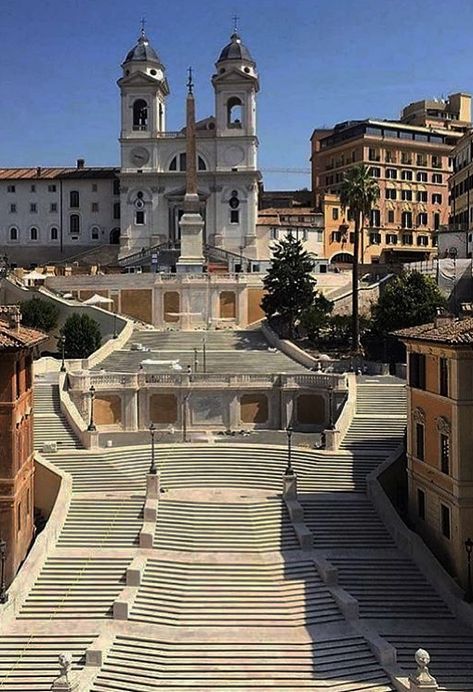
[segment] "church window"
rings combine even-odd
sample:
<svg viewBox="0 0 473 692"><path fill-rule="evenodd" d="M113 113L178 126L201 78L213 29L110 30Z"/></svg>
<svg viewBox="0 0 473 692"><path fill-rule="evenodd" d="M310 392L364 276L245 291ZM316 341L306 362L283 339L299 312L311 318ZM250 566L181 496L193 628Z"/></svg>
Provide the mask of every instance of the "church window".
<svg viewBox="0 0 473 692"><path fill-rule="evenodd" d="M7 188L7 192L12 193L14 193L16 189L15 186L16 185L8 185Z"/></svg>
<svg viewBox="0 0 473 692"><path fill-rule="evenodd" d="M186 171L187 165L187 157L186 153L181 153L179 156L179 170L182 171Z"/></svg>
<svg viewBox="0 0 473 692"><path fill-rule="evenodd" d="M54 241L58 240L58 228L56 227L52 227L50 231L50 237L51 241Z"/></svg>
<svg viewBox="0 0 473 692"><path fill-rule="evenodd" d="M50 206L50 212L53 213L57 212L57 203L51 203Z"/></svg>
<svg viewBox="0 0 473 692"><path fill-rule="evenodd" d="M116 219L120 219L120 203L118 202L113 204L113 218Z"/></svg>
<svg viewBox="0 0 473 692"><path fill-rule="evenodd" d="M206 170L206 166L205 162L200 155L199 157L198 155L198 170L202 171L205 170Z"/></svg>
<svg viewBox="0 0 473 692"><path fill-rule="evenodd" d="M71 234L79 234L80 232L80 218L78 214L72 214L69 219L69 229Z"/></svg>
<svg viewBox="0 0 473 692"><path fill-rule="evenodd" d="M91 211L94 212L98 212L99 210L99 203L97 202L92 202L91 205Z"/></svg>
<svg viewBox="0 0 473 692"><path fill-rule="evenodd" d="M239 215L239 210L234 210L232 209L230 213L230 222L233 224L238 224L240 220Z"/></svg>
<svg viewBox="0 0 473 692"><path fill-rule="evenodd" d="M33 193L37 192L36 191L36 185L34 184L32 184L30 188L30 191Z"/></svg>
<svg viewBox="0 0 473 692"><path fill-rule="evenodd" d="M146 102L142 99L137 99L133 104L133 130L146 130L148 126L148 107Z"/></svg>
<svg viewBox="0 0 473 692"><path fill-rule="evenodd" d="M138 225L144 225L145 223L145 212L143 211L137 210L135 213L135 224Z"/></svg>
<svg viewBox="0 0 473 692"><path fill-rule="evenodd" d="M186 153L182 153L173 158L169 166L169 171L176 171L185 172L187 165L187 158ZM207 166L203 158L198 154L197 161L197 167L199 171L203 171L207 170Z"/></svg>
<svg viewBox="0 0 473 692"><path fill-rule="evenodd" d="M30 203L30 213L37 213L37 204L35 203Z"/></svg>
<svg viewBox="0 0 473 692"><path fill-rule="evenodd" d="M48 185L48 192L56 192L56 185L52 184L50 185Z"/></svg>
<svg viewBox="0 0 473 692"><path fill-rule="evenodd" d="M91 234L92 240L98 240L99 238L99 228L97 227L93 227L91 231Z"/></svg>
<svg viewBox="0 0 473 692"><path fill-rule="evenodd" d="M32 227L30 230L30 237L31 241L37 241L38 239L38 230L36 227Z"/></svg>
<svg viewBox="0 0 473 692"><path fill-rule="evenodd" d="M227 123L228 127L241 128L242 126L242 101L237 97L231 97L227 103Z"/></svg>
<svg viewBox="0 0 473 692"><path fill-rule="evenodd" d="M119 195L120 193L120 182L118 179L114 179L113 182L113 195Z"/></svg>
<svg viewBox="0 0 473 692"><path fill-rule="evenodd" d="M79 192L77 191L70 191L70 207L73 208L78 208L79 206Z"/></svg>
<svg viewBox="0 0 473 692"><path fill-rule="evenodd" d="M16 203L12 203L11 205L10 203L10 213L16 213L17 211L17 207Z"/></svg>
<svg viewBox="0 0 473 692"><path fill-rule="evenodd" d="M159 130L162 131L163 129L163 107L161 103L159 105Z"/></svg>
<svg viewBox="0 0 473 692"><path fill-rule="evenodd" d="M10 241L17 241L18 239L18 229L14 227L13 226L10 230L9 237L10 235Z"/></svg>
<svg viewBox="0 0 473 692"><path fill-rule="evenodd" d="M175 171L177 170L177 157L174 157L171 162L168 170Z"/></svg>

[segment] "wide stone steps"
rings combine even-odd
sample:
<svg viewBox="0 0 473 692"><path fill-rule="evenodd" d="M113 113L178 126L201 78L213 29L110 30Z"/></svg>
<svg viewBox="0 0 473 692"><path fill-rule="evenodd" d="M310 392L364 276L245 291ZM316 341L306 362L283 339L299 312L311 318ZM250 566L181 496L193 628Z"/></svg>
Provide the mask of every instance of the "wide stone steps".
<svg viewBox="0 0 473 692"><path fill-rule="evenodd" d="M297 549L299 545L284 505L279 499L269 499L263 502L244 503L191 502L179 500L160 500L158 510L154 547L169 550L196 551L253 552Z"/></svg>
<svg viewBox="0 0 473 692"><path fill-rule="evenodd" d="M60 653L67 652L72 654L73 660L73 671L81 670L84 666L85 651L91 644L95 636L70 636L66 634L56 635L21 635L0 635L0 692L35 692L50 691L54 679L58 677L59 673L58 657Z"/></svg>
<svg viewBox="0 0 473 692"><path fill-rule="evenodd" d="M66 619L70 618L75 619L111 617L113 603L125 585L126 569L131 559L103 558L53 557L48 559L20 611L19 619L48 619L55 618Z"/></svg>
<svg viewBox="0 0 473 692"><path fill-rule="evenodd" d="M330 495L299 496L304 510L304 521L314 536L314 547L326 549L349 548L379 548L394 547L394 542L369 501L365 496L341 493Z"/></svg>
<svg viewBox="0 0 473 692"><path fill-rule="evenodd" d="M405 416L407 403L406 400L406 390L405 385L401 384L384 383L376 384L368 384L358 383L357 388L356 414L364 414Z"/></svg>
<svg viewBox="0 0 473 692"><path fill-rule="evenodd" d="M195 444L182 446L156 445L156 459L160 472L162 485L165 489L223 487L244 488L280 491L282 486L282 476L287 463L287 451L283 448L268 448L254 446L250 444L234 445L202 445ZM58 457L52 455L48 458L61 469L73 475L75 492L104 492L132 490L138 492L144 488L146 475L150 465L150 446L126 449L107 449L100 453L74 454ZM339 491L365 491L367 475L383 461L384 456L339 454L329 455L315 451L305 451L295 448L292 455L293 466L298 476L298 488L302 492Z"/></svg>
<svg viewBox="0 0 473 692"><path fill-rule="evenodd" d="M138 545L140 532L143 524L143 512L144 498L111 499L105 498L101 499L73 497L71 503L65 524L59 537L57 545L61 547L130 547Z"/></svg>
<svg viewBox="0 0 473 692"><path fill-rule="evenodd" d="M387 692L394 689L364 640L356 635L312 643L258 642L250 643L244 639L230 643L183 641L168 643L155 639L141 639L121 636L117 637L105 662L92 687L91 692L118 690L129 692L180 689L206 690L211 688L240 690L322 689L334 692Z"/></svg>
<svg viewBox="0 0 473 692"><path fill-rule="evenodd" d="M419 641L431 656L430 672L436 677L439 686L439 690L449 692L471 692L473 688L473 636L471 631L462 631L458 627L456 635L443 632L438 634L428 634L423 632L408 634L396 634L384 633L383 636L397 649L398 663L409 672L415 672L414 654L419 647Z"/></svg>
<svg viewBox="0 0 473 692"><path fill-rule="evenodd" d="M318 576L313 563L309 561L272 564L190 564L153 560L149 560L129 619L153 624L209 627L302 626L344 620L330 592Z"/></svg>
<svg viewBox="0 0 473 692"><path fill-rule="evenodd" d="M429 619L448 619L454 617L444 602L413 563L399 554L392 557L354 557L330 558L339 571L339 583L353 595L359 602L361 618L401 618L410 620Z"/></svg>
<svg viewBox="0 0 473 692"><path fill-rule="evenodd" d="M405 418L398 419L381 417L377 418L370 416L360 416L356 415L353 419L351 424L341 444L340 449L349 451L355 455L372 454L373 452L379 456L387 457L402 443L406 424Z"/></svg>
<svg viewBox="0 0 473 692"><path fill-rule="evenodd" d="M82 445L75 435L67 419L61 411L60 406L59 393L59 389L57 384L46 385L35 385L34 394L34 443L35 449L40 449L45 442L57 442L58 447L58 451L65 449L66 450L81 449Z"/></svg>
<svg viewBox="0 0 473 692"><path fill-rule="evenodd" d="M59 392L58 385L53 384L47 385L42 385L35 383L34 388L34 410L35 414L61 414Z"/></svg>
<svg viewBox="0 0 473 692"><path fill-rule="evenodd" d="M211 349L252 350L268 350L268 344L262 332L257 330L193 331L157 331L151 330L141 331L134 331L127 345L129 348L133 342L142 343L144 346L167 350L174 350L178 348L201 348L205 335L206 346Z"/></svg>

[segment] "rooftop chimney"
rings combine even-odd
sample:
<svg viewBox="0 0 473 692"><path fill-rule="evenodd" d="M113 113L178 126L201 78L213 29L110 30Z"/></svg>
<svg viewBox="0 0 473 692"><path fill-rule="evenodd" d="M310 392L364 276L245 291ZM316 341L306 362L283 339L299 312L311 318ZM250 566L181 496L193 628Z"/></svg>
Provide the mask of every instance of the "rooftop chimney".
<svg viewBox="0 0 473 692"><path fill-rule="evenodd" d="M38 178L42 175L41 174L42 170L40 166L39 165L36 169L36 174Z"/></svg>
<svg viewBox="0 0 473 692"><path fill-rule="evenodd" d="M80 158L78 159L77 160L77 169L84 169L85 163L85 159Z"/></svg>
<svg viewBox="0 0 473 692"><path fill-rule="evenodd" d="M437 314L435 320L435 326L438 327L451 323L455 320L455 316L452 314L447 312L441 308L437 308Z"/></svg>

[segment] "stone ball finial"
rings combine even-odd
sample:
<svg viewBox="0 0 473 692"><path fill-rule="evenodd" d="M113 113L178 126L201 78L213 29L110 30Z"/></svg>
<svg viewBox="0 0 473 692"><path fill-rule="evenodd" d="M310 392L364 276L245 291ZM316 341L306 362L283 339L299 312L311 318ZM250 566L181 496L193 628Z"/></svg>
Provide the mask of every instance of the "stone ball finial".
<svg viewBox="0 0 473 692"><path fill-rule="evenodd" d="M419 667L419 668L423 668L427 667L430 662L430 655L426 650L422 649L418 649L415 654L415 658L416 662Z"/></svg>
<svg viewBox="0 0 473 692"><path fill-rule="evenodd" d="M429 673L428 665L431 659L429 653L423 649L418 649L415 654L415 660L418 666L416 672L410 676L410 689L416 692L423 691L427 692L438 689L438 685L436 679Z"/></svg>
<svg viewBox="0 0 473 692"><path fill-rule="evenodd" d="M65 678L67 680L70 671L72 667L73 659L71 652L64 652L59 655L58 659L60 670L60 676Z"/></svg>

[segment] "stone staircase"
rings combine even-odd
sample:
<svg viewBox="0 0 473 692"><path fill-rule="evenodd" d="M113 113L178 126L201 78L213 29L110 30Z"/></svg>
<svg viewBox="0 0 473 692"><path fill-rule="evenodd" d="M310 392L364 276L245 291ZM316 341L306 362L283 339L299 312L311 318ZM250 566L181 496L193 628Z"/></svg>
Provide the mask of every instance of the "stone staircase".
<svg viewBox="0 0 473 692"><path fill-rule="evenodd" d="M35 384L34 391L34 445L35 449L40 450L45 442L57 442L58 451L65 450L78 449L82 448L81 442L77 439L69 423L60 408L59 388L57 384Z"/></svg>
<svg viewBox="0 0 473 692"><path fill-rule="evenodd" d="M299 545L284 504L280 499L269 498L264 501L256 502L211 502L163 499L159 503L154 544L157 549L188 551L256 552L298 549Z"/></svg>
<svg viewBox="0 0 473 692"><path fill-rule="evenodd" d="M67 556L63 557L52 557L48 559L20 611L19 619L81 619L111 617L113 604L124 586L126 569L130 562L128 558L76 557Z"/></svg>
<svg viewBox="0 0 473 692"><path fill-rule="evenodd" d="M81 636L46 634L48 635L0 635L0 692L50 692L53 681L59 675L58 655L63 652L69 652L73 658L73 672L83 669L85 652L93 640L95 636Z"/></svg>
<svg viewBox="0 0 473 692"><path fill-rule="evenodd" d="M143 521L143 510L144 498L116 498L112 499L84 498L73 496L66 521L57 542L58 547L130 547L138 544Z"/></svg>
<svg viewBox="0 0 473 692"><path fill-rule="evenodd" d="M296 561L288 563L248 564L219 564L181 563L150 559L147 564L129 620L166 625L177 625L189 627L279 627L317 625L344 620L329 590L323 583L311 561Z"/></svg>
<svg viewBox="0 0 473 692"><path fill-rule="evenodd" d="M335 692L387 692L394 689L362 637L354 635L349 637L298 643L281 641L250 642L243 636L236 640L226 642L190 641L181 640L172 642L118 635L103 666L93 685L91 692L103 692L114 690L133 692L180 689L187 690L227 689L242 692L246 690L296 690L311 689Z"/></svg>

